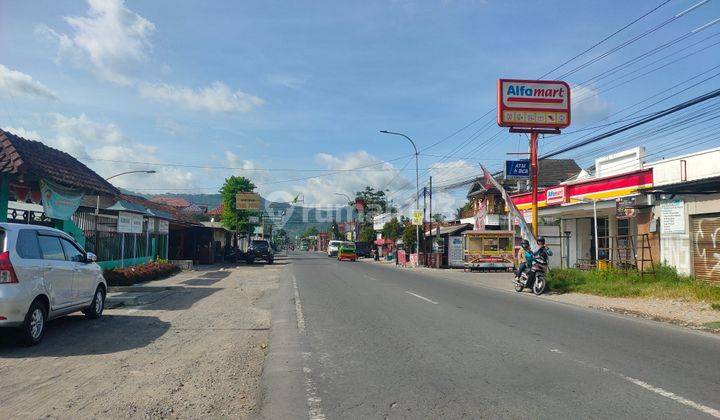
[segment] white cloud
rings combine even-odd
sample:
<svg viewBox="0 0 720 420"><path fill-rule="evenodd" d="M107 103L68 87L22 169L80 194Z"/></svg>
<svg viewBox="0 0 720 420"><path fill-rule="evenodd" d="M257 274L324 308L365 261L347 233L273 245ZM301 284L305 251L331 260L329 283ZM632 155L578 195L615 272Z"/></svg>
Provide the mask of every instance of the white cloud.
<svg viewBox="0 0 720 420"><path fill-rule="evenodd" d="M157 126L162 129L173 135L177 135L185 131L185 126L175 120L171 118L159 118L156 122Z"/></svg>
<svg viewBox="0 0 720 420"><path fill-rule="evenodd" d="M93 121L83 114L75 117L58 114L51 114L53 121L50 128L51 134L45 139L45 143L73 155L102 176L107 177L122 172L134 170L157 170L156 174L127 175L113 179L112 183L117 186L137 191L158 192L155 190L165 190L193 188L196 184L196 177L192 172L177 168L154 165L165 163L159 156L159 151L157 147L135 142L125 136L117 125L110 123L105 124ZM124 163L127 162L146 162L151 165L136 163Z"/></svg>
<svg viewBox="0 0 720 420"><path fill-rule="evenodd" d="M10 69L0 63L0 93L9 96L18 96L56 100L58 99L55 93L41 83L35 80L30 76L19 71Z"/></svg>
<svg viewBox="0 0 720 420"><path fill-rule="evenodd" d="M213 112L238 112L245 113L264 104L264 100L258 97L239 90L233 92L227 85L220 81L216 81L207 87L196 89L166 84L155 85L146 83L139 86L139 92L144 97L162 102L180 105L192 109Z"/></svg>
<svg viewBox="0 0 720 420"><path fill-rule="evenodd" d="M16 135L29 140L39 140L41 137L39 133L35 131L25 129L21 127L16 128L11 126L6 126L2 128L4 131L9 132Z"/></svg>
<svg viewBox="0 0 720 420"><path fill-rule="evenodd" d="M267 76L267 80L270 84L284 87L290 89L299 89L303 85L304 85L307 79L306 78L284 73L275 73Z"/></svg>
<svg viewBox="0 0 720 420"><path fill-rule="evenodd" d="M597 89L583 86L573 86L571 90L572 124L583 124L600 120L608 116L611 110L610 104L601 98Z"/></svg>
<svg viewBox="0 0 720 420"><path fill-rule="evenodd" d="M156 30L153 23L126 7L123 0L87 0L89 8L84 16L64 17L66 21L75 32L71 35L60 33L45 25L38 26L37 31L57 40L59 48L58 56L70 58L77 65L87 65L101 78L116 83L126 85L132 84L132 78L126 74L133 66L147 58L147 52L151 47L149 36Z"/></svg>

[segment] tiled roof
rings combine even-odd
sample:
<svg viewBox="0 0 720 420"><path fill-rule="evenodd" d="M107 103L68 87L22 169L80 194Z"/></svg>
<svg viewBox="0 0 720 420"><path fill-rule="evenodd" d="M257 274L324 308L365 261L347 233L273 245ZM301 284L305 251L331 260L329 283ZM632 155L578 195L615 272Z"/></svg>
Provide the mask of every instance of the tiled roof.
<svg viewBox="0 0 720 420"><path fill-rule="evenodd" d="M181 211L181 209L161 203L158 203L139 196L123 194L121 195L121 199L144 207L148 209L152 212L163 218L169 216L172 220L191 225L199 225L201 224L193 220L191 216Z"/></svg>
<svg viewBox="0 0 720 420"><path fill-rule="evenodd" d="M224 206L222 204L217 207L209 211L208 210L208 215L215 216L217 216L222 215L222 214L224 210Z"/></svg>
<svg viewBox="0 0 720 420"><path fill-rule="evenodd" d="M24 179L30 181L37 181L41 179L45 179L65 186L82 190L87 193L116 196L121 193L115 187L89 168L67 153L50 147L38 141L28 140L0 129L0 172L5 173L23 175Z"/></svg>
<svg viewBox="0 0 720 420"><path fill-rule="evenodd" d="M150 199L150 201L163 204L174 207L179 208L183 208L188 207L193 203L191 203L185 199L181 198L169 197L157 196Z"/></svg>
<svg viewBox="0 0 720 420"><path fill-rule="evenodd" d="M556 185L578 174L582 170L573 159L544 159L539 161L539 172L538 183L539 187L548 187Z"/></svg>

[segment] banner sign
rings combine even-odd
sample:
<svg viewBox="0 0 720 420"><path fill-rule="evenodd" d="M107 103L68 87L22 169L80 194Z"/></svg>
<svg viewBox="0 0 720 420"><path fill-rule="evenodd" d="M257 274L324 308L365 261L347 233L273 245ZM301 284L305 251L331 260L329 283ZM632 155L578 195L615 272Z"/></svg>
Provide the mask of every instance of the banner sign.
<svg viewBox="0 0 720 420"><path fill-rule="evenodd" d="M529 241L533 252L540 248L539 247L536 239L529 227L524 217L520 212L505 189L494 178L491 172L481 165L481 169L483 170L483 174L484 182L493 186L500 191L505 202L506 206L509 210L509 215L518 221L522 238Z"/></svg>
<svg viewBox="0 0 720 420"><path fill-rule="evenodd" d="M497 87L497 122L499 126L523 128L566 128L570 123L570 87L566 82L560 81L521 80L511 79L499 79Z"/></svg>
<svg viewBox="0 0 720 420"><path fill-rule="evenodd" d="M423 223L423 212L420 210L414 210L412 214L412 225L417 226L421 226Z"/></svg>
<svg viewBox="0 0 720 420"><path fill-rule="evenodd" d="M259 210L261 206L261 202L259 194L251 192L240 192L236 194L236 210Z"/></svg>
<svg viewBox="0 0 720 420"><path fill-rule="evenodd" d="M255 224L259 223L259 217L257 216L249 216L248 219L248 223Z"/></svg>
<svg viewBox="0 0 720 420"><path fill-rule="evenodd" d="M565 203L566 199L566 189L564 185L559 187L551 188L546 191L546 204L549 205L554 204Z"/></svg>
<svg viewBox="0 0 720 420"><path fill-rule="evenodd" d="M448 265L452 267L463 267L464 264L463 240L462 236L449 236L448 249Z"/></svg>
<svg viewBox="0 0 720 420"><path fill-rule="evenodd" d="M634 197L624 197L616 199L616 217L619 219L628 219L632 218L636 216L635 200Z"/></svg>
<svg viewBox="0 0 720 420"><path fill-rule="evenodd" d="M522 160L510 160L506 161L505 168L505 179L510 180L522 180L530 178L530 159L524 159Z"/></svg>
<svg viewBox="0 0 720 420"><path fill-rule="evenodd" d="M83 196L82 192L65 187L46 180L41 180L40 184L42 200L45 215L52 219L65 220L69 220L81 203Z"/></svg>
<svg viewBox="0 0 720 420"><path fill-rule="evenodd" d="M126 212L119 212L118 217L117 233L142 233L143 229L143 217L142 215Z"/></svg>

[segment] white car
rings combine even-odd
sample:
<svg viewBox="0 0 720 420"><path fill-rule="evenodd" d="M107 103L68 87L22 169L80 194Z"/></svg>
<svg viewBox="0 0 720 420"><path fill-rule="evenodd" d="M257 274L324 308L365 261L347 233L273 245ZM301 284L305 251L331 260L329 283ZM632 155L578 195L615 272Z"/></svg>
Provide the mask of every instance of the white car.
<svg viewBox="0 0 720 420"><path fill-rule="evenodd" d="M44 334L47 321L73 312L82 311L88 318L95 319L102 315L107 288L101 269L95 262L97 258L94 254L85 252L70 236L59 230L42 226L8 223L0 223L0 327L19 328L21 341L27 345L34 345L40 342Z"/></svg>
<svg viewBox="0 0 720 420"><path fill-rule="evenodd" d="M342 246L343 242L344 241L336 240L332 240L328 242L327 253L328 257L333 257L337 256L338 251L341 244Z"/></svg>

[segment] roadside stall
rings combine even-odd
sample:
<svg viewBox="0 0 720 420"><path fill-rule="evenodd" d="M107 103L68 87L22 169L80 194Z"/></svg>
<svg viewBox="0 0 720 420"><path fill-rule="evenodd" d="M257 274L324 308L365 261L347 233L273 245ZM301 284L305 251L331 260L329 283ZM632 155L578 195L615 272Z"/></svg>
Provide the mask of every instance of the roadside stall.
<svg viewBox="0 0 720 420"><path fill-rule="evenodd" d="M510 231L497 231L473 230L463 232L464 248L464 270L469 271L477 270L484 271L496 270L511 271L515 268L515 262L513 253L514 249L514 232Z"/></svg>

